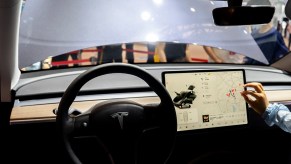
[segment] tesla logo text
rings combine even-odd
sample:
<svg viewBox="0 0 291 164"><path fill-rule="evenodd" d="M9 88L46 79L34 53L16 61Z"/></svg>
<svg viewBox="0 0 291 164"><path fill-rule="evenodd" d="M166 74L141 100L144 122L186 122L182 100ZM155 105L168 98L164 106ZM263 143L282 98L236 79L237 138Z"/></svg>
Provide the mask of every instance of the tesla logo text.
<svg viewBox="0 0 291 164"><path fill-rule="evenodd" d="M128 116L128 112L118 112L111 115L112 118L116 118L117 116L121 129L123 129L123 118L124 116Z"/></svg>

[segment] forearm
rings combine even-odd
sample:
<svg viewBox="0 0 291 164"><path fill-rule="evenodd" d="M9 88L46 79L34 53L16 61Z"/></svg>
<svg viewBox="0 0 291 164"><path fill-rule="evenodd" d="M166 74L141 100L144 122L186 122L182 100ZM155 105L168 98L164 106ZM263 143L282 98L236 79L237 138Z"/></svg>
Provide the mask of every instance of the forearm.
<svg viewBox="0 0 291 164"><path fill-rule="evenodd" d="M165 54L164 51L158 51L159 59L160 57L160 62L167 62L167 59Z"/></svg>
<svg viewBox="0 0 291 164"><path fill-rule="evenodd" d="M158 43L156 47L157 52L159 57L160 62L167 62L167 60L166 55L164 50L165 48L165 43Z"/></svg>
<svg viewBox="0 0 291 164"><path fill-rule="evenodd" d="M204 45L204 49L210 58L214 61L218 63L222 62L222 59L219 58L212 49L211 47L205 47Z"/></svg>
<svg viewBox="0 0 291 164"><path fill-rule="evenodd" d="M273 103L275 104L270 104L267 109L263 114L262 116L267 124L270 126L273 126L274 124L281 128L283 130L287 132L291 133L291 113L287 107L285 105L281 104Z"/></svg>

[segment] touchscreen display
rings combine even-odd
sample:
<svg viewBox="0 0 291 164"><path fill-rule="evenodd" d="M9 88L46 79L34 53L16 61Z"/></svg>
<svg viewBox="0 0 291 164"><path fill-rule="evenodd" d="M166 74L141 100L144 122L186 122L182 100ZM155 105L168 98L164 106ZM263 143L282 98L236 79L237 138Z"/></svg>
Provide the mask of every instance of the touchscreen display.
<svg viewBox="0 0 291 164"><path fill-rule="evenodd" d="M240 92L244 90L245 78L244 70L223 70L215 71L208 70L206 71L168 72L163 72L162 79L165 86L171 97L176 110L177 120L178 124L177 129L179 131L220 127L225 127L239 125L245 125L248 123L247 116L247 105L240 93Z"/></svg>

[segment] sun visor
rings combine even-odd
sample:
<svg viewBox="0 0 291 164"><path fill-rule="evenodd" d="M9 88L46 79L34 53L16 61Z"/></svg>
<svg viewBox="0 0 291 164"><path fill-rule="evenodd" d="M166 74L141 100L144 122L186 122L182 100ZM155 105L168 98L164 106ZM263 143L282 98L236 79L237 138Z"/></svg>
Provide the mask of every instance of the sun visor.
<svg viewBox="0 0 291 164"><path fill-rule="evenodd" d="M218 47L246 55L264 63L268 64L267 60L255 42L251 35L243 26L229 27L219 27L214 25L212 15L212 10L217 7L227 6L227 2L215 2L202 0L186 1L166 0L168 1L156 0L139 1L133 0L124 1L116 0L88 0L84 1L74 0L43 0L31 1L27 0L23 10L20 25L19 56L19 67L22 68L30 65L36 62L43 60L49 56L53 56L69 52L74 50L101 45L132 42L157 41L168 41L185 42L202 45Z"/></svg>

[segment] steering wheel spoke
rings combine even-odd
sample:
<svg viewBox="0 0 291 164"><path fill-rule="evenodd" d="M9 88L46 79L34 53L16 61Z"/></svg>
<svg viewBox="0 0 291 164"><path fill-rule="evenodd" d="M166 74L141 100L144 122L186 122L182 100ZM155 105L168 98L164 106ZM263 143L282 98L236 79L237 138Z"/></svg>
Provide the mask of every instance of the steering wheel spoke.
<svg viewBox="0 0 291 164"><path fill-rule="evenodd" d="M147 133L147 132L161 128L161 123L160 123L162 115L163 115L161 109L160 104L147 104L143 106L144 108L145 125L143 131L143 133Z"/></svg>
<svg viewBox="0 0 291 164"><path fill-rule="evenodd" d="M73 136L75 137L86 136L84 137L88 136L92 136L93 134L90 129L90 125L91 127L89 120L89 114L82 114L80 115L79 115L75 117L74 118L74 129Z"/></svg>

